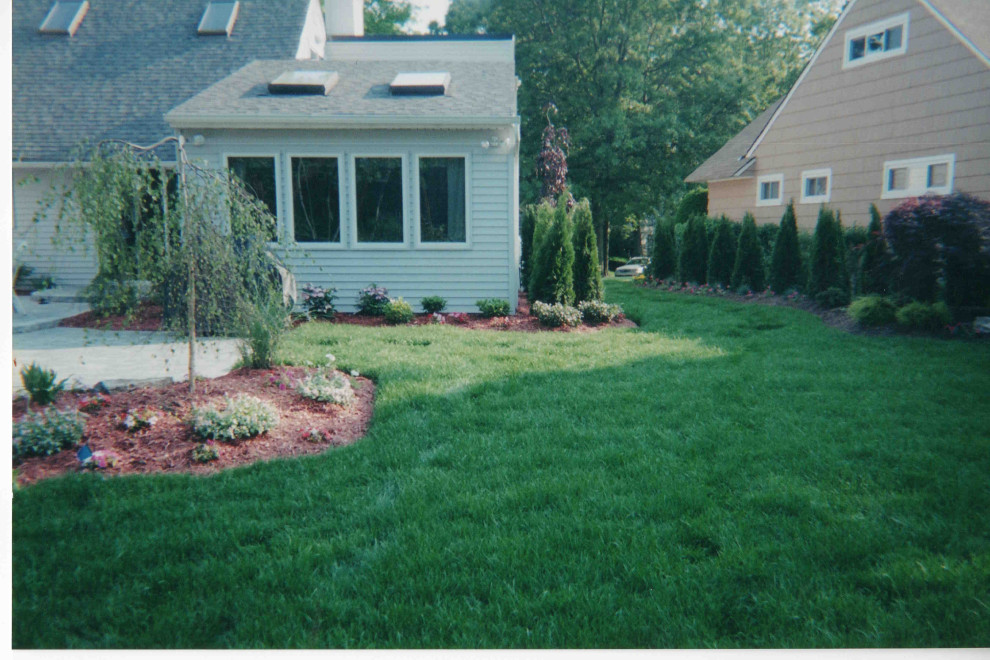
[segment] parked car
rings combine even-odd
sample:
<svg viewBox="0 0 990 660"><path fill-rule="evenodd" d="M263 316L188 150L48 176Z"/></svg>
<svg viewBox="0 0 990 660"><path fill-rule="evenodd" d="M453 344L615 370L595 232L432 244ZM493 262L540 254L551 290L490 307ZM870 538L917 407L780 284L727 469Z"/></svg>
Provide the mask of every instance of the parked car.
<svg viewBox="0 0 990 660"><path fill-rule="evenodd" d="M633 257L626 264L616 269L615 274L616 277L634 277L645 274L650 262L649 257Z"/></svg>

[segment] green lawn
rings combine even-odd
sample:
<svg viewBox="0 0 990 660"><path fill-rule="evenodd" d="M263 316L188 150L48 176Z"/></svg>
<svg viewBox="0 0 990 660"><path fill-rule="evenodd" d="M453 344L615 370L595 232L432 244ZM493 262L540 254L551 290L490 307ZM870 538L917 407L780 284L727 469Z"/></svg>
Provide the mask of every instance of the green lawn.
<svg viewBox="0 0 990 660"><path fill-rule="evenodd" d="M293 332L284 350L287 362L316 360L333 351L340 366L373 376L380 388L371 433L358 444L319 456L257 465L209 478L181 476L102 479L91 474L52 480L16 493L13 504L13 639L15 647L758 647L988 646L990 634L990 345L958 341L850 336L800 311L660 293L609 280L608 293L642 328L589 334L469 332L451 326L379 329L311 324Z"/></svg>

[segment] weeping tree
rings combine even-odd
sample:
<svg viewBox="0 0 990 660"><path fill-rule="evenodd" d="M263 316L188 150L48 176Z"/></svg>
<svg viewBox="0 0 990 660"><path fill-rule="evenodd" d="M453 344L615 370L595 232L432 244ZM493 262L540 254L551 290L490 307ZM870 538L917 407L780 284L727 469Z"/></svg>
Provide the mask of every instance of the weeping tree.
<svg viewBox="0 0 990 660"><path fill-rule="evenodd" d="M179 169L172 173L153 155L156 148L177 138L169 138L147 148L119 142L102 142L93 152L68 167L67 184L53 191L40 214L56 208L57 242L70 237L92 238L99 269L88 292L95 311L104 314L122 314L133 317L143 294L162 307L164 328L188 335L190 392L195 390L195 343L198 335L233 335L243 338L242 353L248 366L267 366L288 319L280 267L269 246L276 224L267 207L226 171L203 169L188 163L179 144Z"/></svg>

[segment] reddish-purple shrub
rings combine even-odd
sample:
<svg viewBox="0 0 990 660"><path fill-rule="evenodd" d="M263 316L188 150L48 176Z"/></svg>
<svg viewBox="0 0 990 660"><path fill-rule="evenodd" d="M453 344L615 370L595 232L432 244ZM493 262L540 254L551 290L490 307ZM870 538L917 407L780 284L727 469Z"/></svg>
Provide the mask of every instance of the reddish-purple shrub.
<svg viewBox="0 0 990 660"><path fill-rule="evenodd" d="M938 297L940 277L944 279L944 295L948 306L955 308L988 306L990 293L990 203L962 192L946 196L926 196L908 199L889 213L884 220L884 234L893 256L891 267L892 284L897 291L918 301L933 302Z"/></svg>

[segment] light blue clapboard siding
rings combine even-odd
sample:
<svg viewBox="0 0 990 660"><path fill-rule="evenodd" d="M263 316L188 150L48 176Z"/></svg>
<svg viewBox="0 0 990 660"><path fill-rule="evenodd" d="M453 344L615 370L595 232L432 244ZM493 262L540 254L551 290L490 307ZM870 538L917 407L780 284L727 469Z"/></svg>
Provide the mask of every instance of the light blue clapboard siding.
<svg viewBox="0 0 990 660"><path fill-rule="evenodd" d="M96 260L91 237L84 237L77 231L64 225L57 241L52 240L58 235L57 220L58 212L52 208L46 213L46 200L53 196L53 183L62 176L51 168L16 168L13 173L13 256L16 261L29 265L34 271L33 276L52 276L57 286L84 287L96 273Z"/></svg>
<svg viewBox="0 0 990 660"><path fill-rule="evenodd" d="M289 222L290 186L289 159L295 155L341 155L345 180L343 212L345 223L343 245L329 249L304 245L289 250L284 256L300 287L306 283L336 287L339 310L354 311L358 291L373 282L389 289L390 295L403 297L419 311L419 301L423 296L438 295L447 298L449 311L476 311L475 302L481 298L495 297L509 300L514 310L518 288L518 229L517 156L514 148L482 148L481 143L496 134L503 139L515 135L508 129L481 131L402 131L398 130L358 131L202 131L205 141L200 147L188 146L189 157L211 167L222 167L227 155L278 155L280 171L279 223ZM399 248L377 249L354 245L349 225L353 212L349 190L352 174L349 158L363 155L399 155L405 157L405 241ZM469 247L436 249L413 245L416 220L414 159L421 155L465 155L469 177L468 197Z"/></svg>

